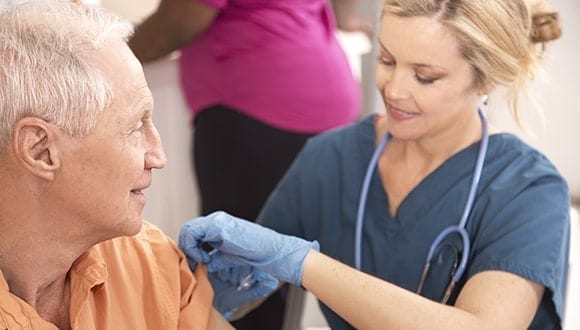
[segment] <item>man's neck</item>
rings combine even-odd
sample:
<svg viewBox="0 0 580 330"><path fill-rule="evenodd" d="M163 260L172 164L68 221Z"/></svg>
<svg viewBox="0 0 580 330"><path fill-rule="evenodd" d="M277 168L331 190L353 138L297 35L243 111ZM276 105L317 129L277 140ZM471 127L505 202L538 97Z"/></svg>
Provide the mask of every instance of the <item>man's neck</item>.
<svg viewBox="0 0 580 330"><path fill-rule="evenodd" d="M60 278L49 286L38 292L35 309L42 318L56 325L60 329L70 329L70 320L69 316L70 304L70 281L68 275L63 278Z"/></svg>
<svg viewBox="0 0 580 330"><path fill-rule="evenodd" d="M34 308L41 317L62 329L70 328L69 314L70 300L70 286L69 271L76 258L76 254L70 252L75 249L68 249L45 242L36 242L32 245L31 240L21 239L17 241L18 235L13 235L15 239L10 240L11 244L4 244L8 241L0 242L0 268L11 293L18 297ZM0 238L5 235L0 234Z"/></svg>

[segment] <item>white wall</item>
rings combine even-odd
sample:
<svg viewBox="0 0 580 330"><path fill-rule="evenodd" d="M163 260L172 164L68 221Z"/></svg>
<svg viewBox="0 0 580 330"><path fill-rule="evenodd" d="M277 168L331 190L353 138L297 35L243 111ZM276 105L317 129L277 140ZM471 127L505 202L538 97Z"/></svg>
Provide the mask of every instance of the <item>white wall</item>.
<svg viewBox="0 0 580 330"><path fill-rule="evenodd" d="M154 11L160 1L161 0L122 0L120 1L116 0L100 0L103 7L115 12L124 17L135 23L139 22L149 14Z"/></svg>
<svg viewBox="0 0 580 330"><path fill-rule="evenodd" d="M528 142L540 149L551 159L567 179L574 199L580 202L580 143L580 109L576 98L580 95L580 84L576 81L580 76L580 21L577 16L580 12L580 3L576 0L552 0L554 7L558 8L563 27L563 34L561 38L548 45L548 52L544 63L545 67L544 81L538 81L534 86L545 115L545 134L536 138L526 137L518 130L509 116L504 115L492 116L493 120L510 131L517 132ZM529 120L529 124L536 132L540 131L538 120ZM538 117L530 114L530 119Z"/></svg>

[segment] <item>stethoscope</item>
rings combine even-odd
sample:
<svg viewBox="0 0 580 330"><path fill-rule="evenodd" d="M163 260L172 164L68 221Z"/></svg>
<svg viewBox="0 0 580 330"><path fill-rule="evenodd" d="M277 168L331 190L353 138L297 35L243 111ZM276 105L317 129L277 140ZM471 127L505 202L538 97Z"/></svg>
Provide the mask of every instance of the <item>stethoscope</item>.
<svg viewBox="0 0 580 330"><path fill-rule="evenodd" d="M417 292L420 293L422 289L430 267L432 259L441 246L443 241L448 237L455 233L459 235L463 244L463 252L459 263L456 261L451 272L451 280L445 291L442 302L446 303L455 285L462 276L465 270L468 258L470 247L470 239L465 227L468 217L473 205L483 167L488 145L489 136L486 117L481 109L477 109L482 123L482 137L467 200L465 204L462 216L458 224L450 226L442 230L432 243L429 250ZM390 138L390 134L387 132L378 145L373 154L369 163L364 179L360 195L356 221L354 250L355 254L355 267L360 270L361 266L362 230L364 222L364 215L366 202L372 176L377 166L378 160L381 154Z"/></svg>

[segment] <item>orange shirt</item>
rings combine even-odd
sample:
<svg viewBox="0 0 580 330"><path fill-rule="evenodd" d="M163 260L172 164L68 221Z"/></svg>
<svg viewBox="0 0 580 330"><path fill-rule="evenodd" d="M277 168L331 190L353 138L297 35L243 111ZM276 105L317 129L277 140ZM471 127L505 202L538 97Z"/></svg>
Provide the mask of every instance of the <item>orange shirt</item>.
<svg viewBox="0 0 580 330"><path fill-rule="evenodd" d="M79 258L73 265L70 272L71 290L70 313L72 329L92 330L119 329L214 329L214 321L212 310L213 293L203 266L198 266L193 274L189 270L186 258L172 240L151 224L145 222L139 235L128 237L120 237L97 244ZM10 292L6 281L0 271L0 329L57 329L57 327L41 318L31 306Z"/></svg>

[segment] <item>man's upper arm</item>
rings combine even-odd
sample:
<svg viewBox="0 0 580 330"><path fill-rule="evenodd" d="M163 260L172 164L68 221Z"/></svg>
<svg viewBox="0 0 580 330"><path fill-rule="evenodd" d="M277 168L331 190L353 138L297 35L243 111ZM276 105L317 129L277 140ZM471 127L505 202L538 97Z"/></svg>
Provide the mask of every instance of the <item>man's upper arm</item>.
<svg viewBox="0 0 580 330"><path fill-rule="evenodd" d="M193 278L185 257L180 265L181 273L181 306L179 318L179 329L213 329L216 324L216 318L213 306L213 290L207 276L206 267L202 264L198 264L193 273Z"/></svg>

